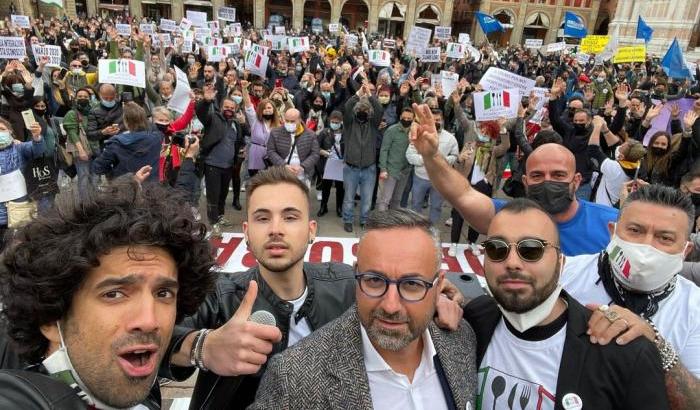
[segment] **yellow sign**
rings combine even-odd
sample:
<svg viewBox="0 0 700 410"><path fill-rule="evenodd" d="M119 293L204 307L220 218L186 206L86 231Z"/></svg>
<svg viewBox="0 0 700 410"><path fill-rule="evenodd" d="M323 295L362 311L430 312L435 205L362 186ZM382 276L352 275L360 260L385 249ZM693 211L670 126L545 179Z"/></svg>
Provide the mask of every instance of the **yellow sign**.
<svg viewBox="0 0 700 410"><path fill-rule="evenodd" d="M646 53L646 47L643 45L636 45L634 46L620 47L617 51L613 59L613 63L643 62L645 61Z"/></svg>
<svg viewBox="0 0 700 410"><path fill-rule="evenodd" d="M610 39L608 35L588 35L582 39L580 47L582 52L587 53L592 53L597 54L602 52L608 43Z"/></svg>

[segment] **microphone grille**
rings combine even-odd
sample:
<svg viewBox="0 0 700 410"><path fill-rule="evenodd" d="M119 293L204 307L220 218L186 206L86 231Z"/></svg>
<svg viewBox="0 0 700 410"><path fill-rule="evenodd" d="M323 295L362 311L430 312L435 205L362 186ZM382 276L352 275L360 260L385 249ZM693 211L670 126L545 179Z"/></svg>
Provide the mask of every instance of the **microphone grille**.
<svg viewBox="0 0 700 410"><path fill-rule="evenodd" d="M261 324L273 326L276 326L276 321L275 316L271 313L267 311L263 310L258 310L260 311L253 312L247 321L250 321Z"/></svg>

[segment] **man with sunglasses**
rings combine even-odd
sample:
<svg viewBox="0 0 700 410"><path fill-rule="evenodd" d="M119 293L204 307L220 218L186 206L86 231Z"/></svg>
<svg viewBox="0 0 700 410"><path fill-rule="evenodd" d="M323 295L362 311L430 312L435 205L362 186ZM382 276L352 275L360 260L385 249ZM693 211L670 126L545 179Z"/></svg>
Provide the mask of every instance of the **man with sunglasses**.
<svg viewBox="0 0 700 410"><path fill-rule="evenodd" d="M572 409L669 409L659 355L651 342L640 338L625 346L592 344L586 332L592 313L563 290L559 280L564 262L556 224L550 215L535 202L527 199L514 199L492 218L485 244L485 274L489 295L473 299L465 308L464 317L474 329L477 338L478 386L477 398L480 409L510 408L517 401L522 409L538 408Z"/></svg>
<svg viewBox="0 0 700 410"><path fill-rule="evenodd" d="M397 408L476 409L474 393L476 388L474 338L471 328L463 320L454 332L440 330L432 321L445 275L440 271L441 251L439 234L425 217L405 208L371 213L357 251L355 304L340 317L272 359L262 380L253 409L325 409L329 408L376 409Z"/></svg>

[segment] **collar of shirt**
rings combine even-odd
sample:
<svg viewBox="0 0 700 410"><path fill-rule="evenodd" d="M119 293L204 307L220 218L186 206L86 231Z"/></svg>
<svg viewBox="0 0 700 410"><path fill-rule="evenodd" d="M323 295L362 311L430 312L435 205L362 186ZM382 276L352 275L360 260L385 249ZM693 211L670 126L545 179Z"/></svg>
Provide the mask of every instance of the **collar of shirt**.
<svg viewBox="0 0 700 410"><path fill-rule="evenodd" d="M391 368L376 350L370 340L364 327L360 325L361 330L363 354L365 366L367 372L390 372L394 374L398 374ZM437 354L429 332L427 328L423 334L423 350L420 363L414 374L413 383L436 372L433 358Z"/></svg>

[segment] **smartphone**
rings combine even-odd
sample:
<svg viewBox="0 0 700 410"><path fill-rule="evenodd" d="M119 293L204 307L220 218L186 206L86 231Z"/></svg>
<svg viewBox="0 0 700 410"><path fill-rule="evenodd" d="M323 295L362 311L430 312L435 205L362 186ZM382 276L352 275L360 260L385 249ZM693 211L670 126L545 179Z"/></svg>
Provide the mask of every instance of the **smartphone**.
<svg viewBox="0 0 700 410"><path fill-rule="evenodd" d="M21 112L25 125L25 126L28 130L36 121L32 110L30 109Z"/></svg>
<svg viewBox="0 0 700 410"><path fill-rule="evenodd" d="M281 88L283 87L282 82L282 80L280 79L276 79L275 82L275 88Z"/></svg>

